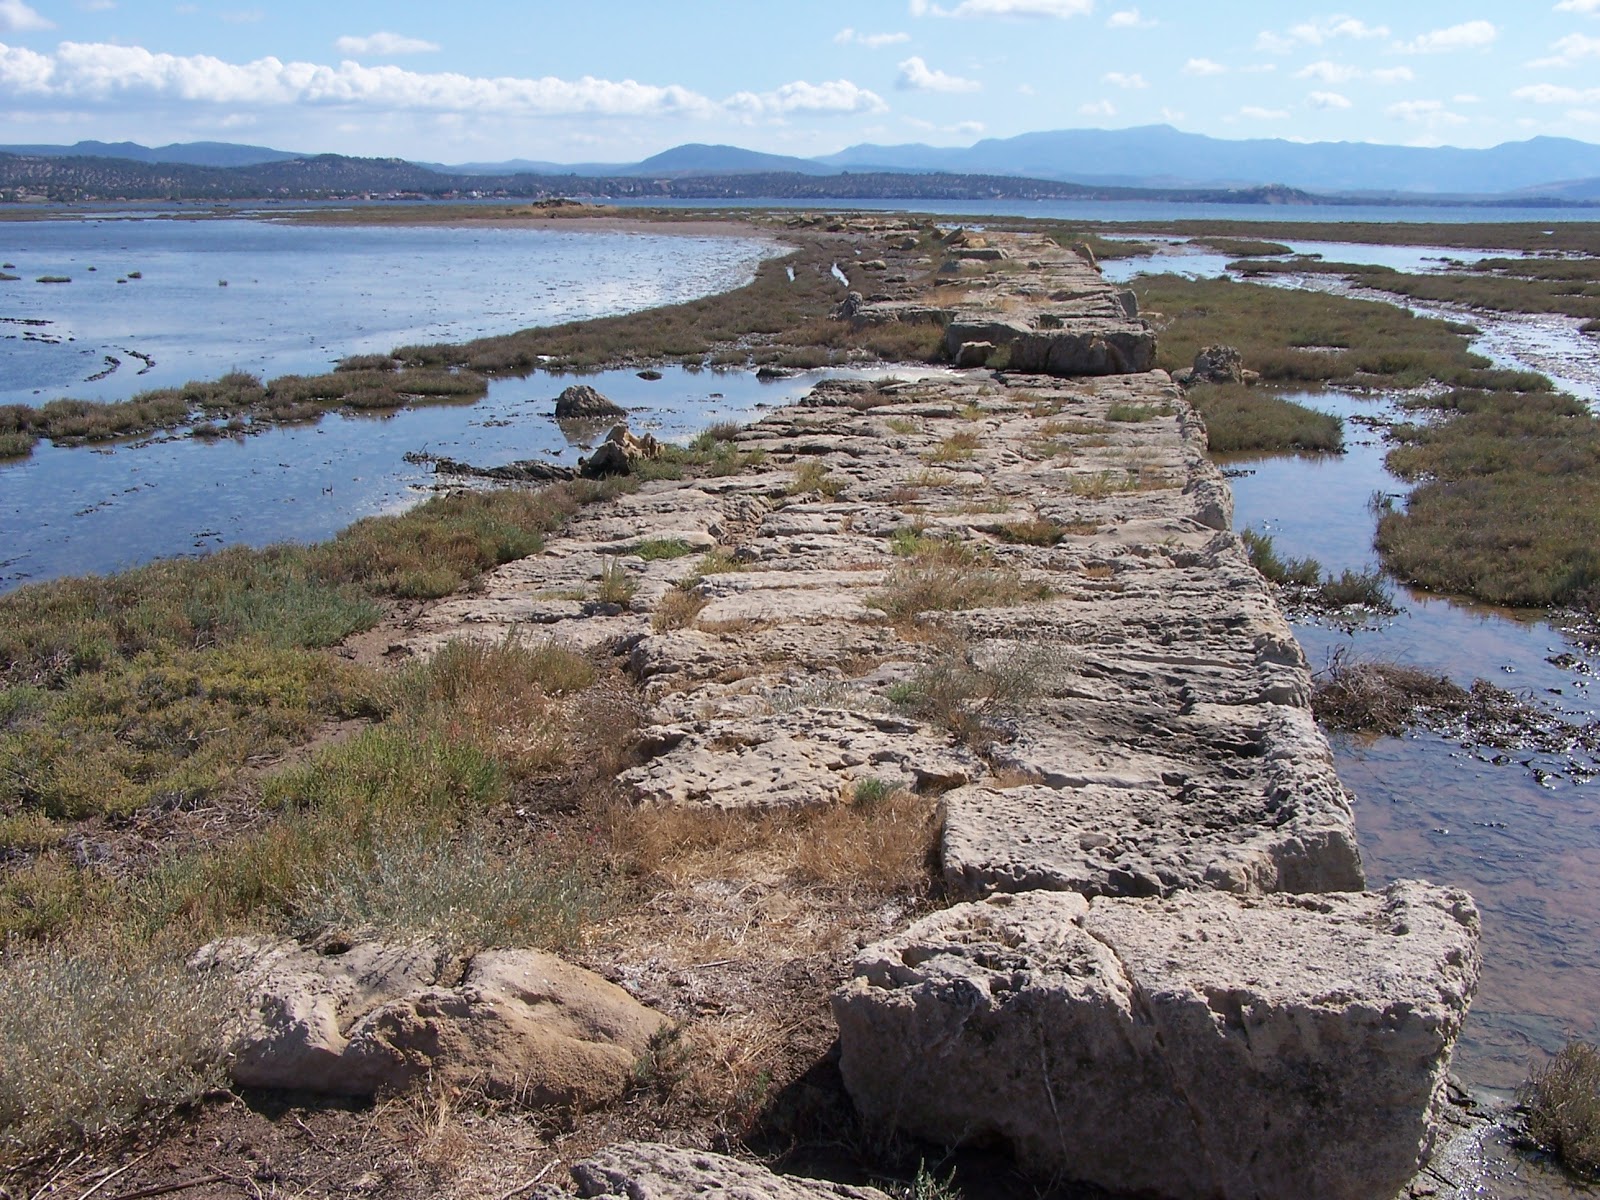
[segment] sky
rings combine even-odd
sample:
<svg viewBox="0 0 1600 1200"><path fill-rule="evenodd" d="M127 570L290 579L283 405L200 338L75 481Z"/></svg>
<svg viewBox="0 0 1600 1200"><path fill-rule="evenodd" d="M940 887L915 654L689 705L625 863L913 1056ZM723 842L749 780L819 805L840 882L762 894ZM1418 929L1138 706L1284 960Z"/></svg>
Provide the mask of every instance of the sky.
<svg viewBox="0 0 1600 1200"><path fill-rule="evenodd" d="M1335 9L1300 0L796 0L429 0L220 0L0 0L0 143L232 141L296 151L392 156L450 163L520 158L562 163L633 161L686 142L727 143L776 153L819 156L859 143L960 145L1041 130L1166 124L1215 137L1480 146L1550 134L1600 142L1600 0L1350 0Z"/></svg>

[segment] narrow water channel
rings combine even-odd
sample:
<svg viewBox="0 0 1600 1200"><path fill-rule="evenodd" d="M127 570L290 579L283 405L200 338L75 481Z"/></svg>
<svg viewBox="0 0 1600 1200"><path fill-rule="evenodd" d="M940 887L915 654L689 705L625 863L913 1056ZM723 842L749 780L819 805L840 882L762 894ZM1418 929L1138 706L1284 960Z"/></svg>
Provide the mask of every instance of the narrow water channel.
<svg viewBox="0 0 1600 1200"><path fill-rule="evenodd" d="M1419 732L1403 738L1332 737L1339 775L1357 796L1357 833L1372 886L1408 876L1467 887L1484 911L1485 967L1482 985L1456 1060L1458 1074L1473 1084L1509 1089L1525 1076L1530 1060L1558 1049L1569 1036L1600 1038L1600 783L1588 783L1559 756L1470 749L1437 734ZM1600 719L1600 681L1583 649L1540 615L1466 604L1397 587L1398 616L1353 631L1302 621L1294 627L1314 670L1324 670L1336 653L1399 662L1449 676L1466 687L1479 677L1583 721ZM1333 571L1374 565L1372 493L1403 494L1407 486L1384 469L1382 434L1348 418L1392 416L1384 402L1322 392L1294 399L1348 419L1345 456L1283 457L1228 463L1236 504L1235 527L1268 531L1286 555L1315 557Z"/></svg>

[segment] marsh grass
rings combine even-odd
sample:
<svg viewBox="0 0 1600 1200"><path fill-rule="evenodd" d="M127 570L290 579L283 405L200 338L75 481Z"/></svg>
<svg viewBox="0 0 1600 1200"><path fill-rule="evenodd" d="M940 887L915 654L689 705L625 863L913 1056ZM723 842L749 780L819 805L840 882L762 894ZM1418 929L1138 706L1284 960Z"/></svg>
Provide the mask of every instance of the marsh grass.
<svg viewBox="0 0 1600 1200"><path fill-rule="evenodd" d="M581 502L615 494L616 486L562 485L540 492L477 492L438 497L405 514L361 521L327 542L307 547L232 548L202 559L167 560L113 576L69 579L17 589L0 603L0 818L34 812L69 821L97 813L124 813L149 805L193 805L230 789L249 766L304 741L325 720L381 718L392 703L377 674L316 651L374 625L392 599L449 594L494 566L532 552Z"/></svg>
<svg viewBox="0 0 1600 1200"><path fill-rule="evenodd" d="M1209 384L1191 389L1186 397L1206 422L1209 448L1214 453L1268 453L1286 451L1301 453L1341 453L1344 448L1344 420L1272 393L1268 389L1232 384Z"/></svg>
<svg viewBox="0 0 1600 1200"><path fill-rule="evenodd" d="M1400 508L1380 515L1375 540L1389 567L1400 578L1432 590L1470 595L1493 603L1534 607L1591 602L1600 576L1600 422L1570 397L1461 391L1434 401L1446 415L1440 420L1397 427L1390 432L1398 444L1386 459L1392 471L1417 483Z"/></svg>
<svg viewBox="0 0 1600 1200"><path fill-rule="evenodd" d="M1322 577L1322 565L1314 558L1291 559L1280 555L1270 535L1246 528L1239 533L1251 565L1262 575L1276 584L1309 587L1317 585Z"/></svg>
<svg viewBox="0 0 1600 1200"><path fill-rule="evenodd" d="M317 376L285 375L266 384L248 373L232 372L214 381L192 381L179 387L151 390L120 402L55 399L34 410L19 405L0 408L0 438L6 438L13 457L30 451L35 440L44 437L59 445L78 445L132 437L219 420L233 420L238 430L317 419L328 411L393 408L417 401L472 400L487 394L487 379L474 373L433 368L395 371L391 360L383 359L387 366L351 365L358 360L347 360L334 372ZM32 437L24 449L23 435Z"/></svg>
<svg viewBox="0 0 1600 1200"><path fill-rule="evenodd" d="M1542 376L1496 369L1488 360L1470 352L1459 328L1443 321L1420 317L1391 304L1227 280L1192 280L1171 276L1150 276L1134 284L1144 310L1161 314L1158 363L1169 371L1188 367L1204 345L1225 344L1239 348L1246 364L1268 383L1418 387L1433 381L1456 387L1483 387L1548 392L1550 385Z"/></svg>
<svg viewBox="0 0 1600 1200"><path fill-rule="evenodd" d="M1574 1040L1546 1065L1534 1071L1518 1091L1518 1100L1527 1109L1527 1128L1530 1136L1556 1154L1570 1168L1590 1178L1600 1177L1600 1049L1590 1043Z"/></svg>

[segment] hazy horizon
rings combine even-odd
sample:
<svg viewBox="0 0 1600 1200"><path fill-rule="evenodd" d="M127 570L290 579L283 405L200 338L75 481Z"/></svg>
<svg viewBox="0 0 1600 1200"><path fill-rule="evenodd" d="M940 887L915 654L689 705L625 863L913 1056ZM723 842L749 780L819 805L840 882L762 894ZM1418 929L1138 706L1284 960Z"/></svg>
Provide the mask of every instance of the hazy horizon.
<svg viewBox="0 0 1600 1200"><path fill-rule="evenodd" d="M0 143L230 141L312 153L331 152L441 161L633 162L691 141L813 158L864 142L958 146L1040 130L1166 125L1214 137L1481 147L1543 135L1600 140L1600 88L1591 85L1600 56L1600 0L1539 0L1532 5L1419 0L1397 16L1391 4L1354 0L1336 11L1226 0L1196 9L1170 0L821 0L805 5L756 7L733 0L692 0L672 6L603 0L582 7L494 2L455 7L353 0L341 4L141 3L136 0L0 0Z"/></svg>

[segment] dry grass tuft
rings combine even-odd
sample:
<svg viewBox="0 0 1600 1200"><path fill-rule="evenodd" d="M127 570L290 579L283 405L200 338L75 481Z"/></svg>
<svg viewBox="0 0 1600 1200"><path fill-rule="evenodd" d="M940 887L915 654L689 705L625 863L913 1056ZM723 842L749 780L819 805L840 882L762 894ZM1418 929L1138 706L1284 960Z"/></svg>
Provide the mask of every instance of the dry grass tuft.
<svg viewBox="0 0 1600 1200"><path fill-rule="evenodd" d="M1048 598L1050 591L1045 585L1029 582L1015 569L998 561L983 551L959 543L929 538L918 538L907 562L896 565L885 578L882 590L870 596L868 602L884 611L893 622L911 621L924 612L961 611L993 607L1008 607Z"/></svg>
<svg viewBox="0 0 1600 1200"><path fill-rule="evenodd" d="M609 842L631 873L686 889L709 879L766 878L842 891L923 891L929 884L937 836L937 801L891 787L866 802L842 802L806 808L750 811L671 807L645 808L614 804L605 814Z"/></svg>
<svg viewBox="0 0 1600 1200"><path fill-rule="evenodd" d="M1527 1125L1529 1134L1574 1170L1592 1178L1600 1176L1600 1047L1577 1040L1570 1042L1548 1065L1534 1071L1518 1092L1519 1101L1528 1108Z"/></svg>
<svg viewBox="0 0 1600 1200"><path fill-rule="evenodd" d="M222 1083L221 1054L232 1021L233 995L226 981L189 972L178 956L148 947L90 944L72 948L54 944L8 947L0 956L0 1046L0 1163L20 1158L47 1144L58 1146L93 1142L200 1096Z"/></svg>

